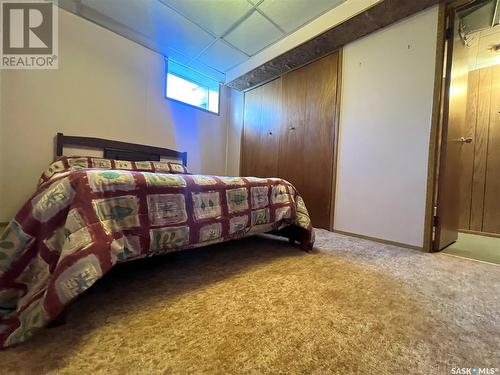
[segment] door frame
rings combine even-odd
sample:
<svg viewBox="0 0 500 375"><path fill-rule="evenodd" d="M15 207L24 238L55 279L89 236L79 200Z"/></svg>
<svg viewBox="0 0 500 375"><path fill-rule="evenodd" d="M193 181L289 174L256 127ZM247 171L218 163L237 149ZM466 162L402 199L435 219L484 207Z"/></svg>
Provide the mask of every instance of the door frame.
<svg viewBox="0 0 500 375"><path fill-rule="evenodd" d="M333 232L334 230L336 200L337 180L338 158L338 154L340 130L341 112L342 104L343 72L343 47L335 51L338 53L337 74L336 99L335 100L335 112L333 118L333 146L332 178L331 193L330 197L331 201L330 210L330 226L329 230Z"/></svg>
<svg viewBox="0 0 500 375"><path fill-rule="evenodd" d="M439 177L442 173L443 162L446 155L446 140L448 125L449 96L451 83L451 74L453 50L453 25L452 18L458 9L471 4L477 0L456 0L445 3L439 3L435 77L429 153L428 174L424 229L424 243L423 250L427 252L438 252L436 237L436 233L439 222L436 210L440 182Z"/></svg>

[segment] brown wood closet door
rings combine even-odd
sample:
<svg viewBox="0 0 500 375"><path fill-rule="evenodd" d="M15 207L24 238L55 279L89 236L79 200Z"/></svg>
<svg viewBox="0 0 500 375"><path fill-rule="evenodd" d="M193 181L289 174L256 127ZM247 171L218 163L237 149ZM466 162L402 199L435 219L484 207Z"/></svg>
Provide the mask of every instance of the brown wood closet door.
<svg viewBox="0 0 500 375"><path fill-rule="evenodd" d="M278 164L278 173L280 177L286 179L294 185L304 199L315 227L330 229L332 194L334 146L334 120L336 116L336 111L339 53L334 53L304 67L286 74L283 78L283 121L280 138L280 148Z"/></svg>
<svg viewBox="0 0 500 375"><path fill-rule="evenodd" d="M269 177L278 177L278 171L279 133L281 122L281 100L282 80L279 78L264 85L249 91L245 93L244 125L242 142L241 165L241 175L246 176Z"/></svg>

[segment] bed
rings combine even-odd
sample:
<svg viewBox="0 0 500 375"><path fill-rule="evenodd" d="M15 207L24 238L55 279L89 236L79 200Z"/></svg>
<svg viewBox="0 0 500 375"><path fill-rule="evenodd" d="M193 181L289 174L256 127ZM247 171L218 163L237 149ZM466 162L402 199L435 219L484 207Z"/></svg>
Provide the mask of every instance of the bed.
<svg viewBox="0 0 500 375"><path fill-rule="evenodd" d="M35 192L0 235L0 348L5 348L22 342L57 318L69 304L82 294L115 265L133 260L240 238L262 233L267 233L287 237L291 244L298 243L303 250L310 251L314 242L314 232L303 200L291 184L278 178L234 177L190 174L187 169L187 154L173 150L96 138L67 136L57 133L55 145L56 160L43 172ZM63 156L65 148L76 146L86 151L101 152L96 156Z"/></svg>

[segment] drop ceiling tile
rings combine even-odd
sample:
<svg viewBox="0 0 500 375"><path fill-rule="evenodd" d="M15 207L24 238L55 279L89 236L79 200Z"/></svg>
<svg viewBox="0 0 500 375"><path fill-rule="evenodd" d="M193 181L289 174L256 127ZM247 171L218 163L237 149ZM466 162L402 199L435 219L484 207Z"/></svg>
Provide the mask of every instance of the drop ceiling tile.
<svg viewBox="0 0 500 375"><path fill-rule="evenodd" d="M284 36L283 33L275 26L259 13L255 11L252 15L245 20L226 36L224 39L247 54L252 55Z"/></svg>
<svg viewBox="0 0 500 375"><path fill-rule="evenodd" d="M486 29L479 32L480 36L483 37L487 36L491 34L495 34L500 33L500 25L494 25L496 26L492 27Z"/></svg>
<svg viewBox="0 0 500 375"><path fill-rule="evenodd" d="M98 23L113 29L113 25L108 25L110 19L122 24L132 31L145 35L153 44L159 46L160 51L169 48L173 48L190 57L195 57L207 46L213 42L215 38L196 25L166 6L155 0L82 0L84 14Z"/></svg>
<svg viewBox="0 0 500 375"><path fill-rule="evenodd" d="M500 40L500 29L497 29L496 32L491 32L487 34L482 34L480 38L478 43L479 45L479 49L487 50L490 49L496 45L499 44Z"/></svg>
<svg viewBox="0 0 500 375"><path fill-rule="evenodd" d="M197 60L222 72L225 72L229 69L239 64L248 59L246 55L234 48L230 46L222 40L218 40L218 41L208 48Z"/></svg>
<svg viewBox="0 0 500 375"><path fill-rule="evenodd" d="M493 47L500 42L500 26L496 26L480 31L468 35L468 40L469 70L479 69L500 63L500 54L494 51Z"/></svg>
<svg viewBox="0 0 500 375"><path fill-rule="evenodd" d="M164 3L170 6L186 17L207 30L219 36L221 36L237 21L249 11L253 7L245 0L160 0Z"/></svg>
<svg viewBox="0 0 500 375"><path fill-rule="evenodd" d="M176 49L188 56L196 56L207 46L213 42L214 38L209 34L194 24L159 2L155 1L152 5L153 24L155 29L155 37L160 43Z"/></svg>
<svg viewBox="0 0 500 375"><path fill-rule="evenodd" d="M481 36L478 41L477 46L477 58L476 63L478 68L494 65L500 63L500 54L492 49L492 48L500 42L500 32L491 32L489 33L485 33L485 36Z"/></svg>
<svg viewBox="0 0 500 375"><path fill-rule="evenodd" d="M81 0L81 13L95 21L104 21L108 19L112 20L147 35L153 31L152 27L150 14L147 2L144 0L139 1L129 0Z"/></svg>
<svg viewBox="0 0 500 375"><path fill-rule="evenodd" d="M326 11L330 10L344 2L346 0L285 0L264 0L257 8L264 13L285 31L290 32L295 30L309 21L317 17Z"/></svg>
<svg viewBox="0 0 500 375"><path fill-rule="evenodd" d="M199 61L193 61L188 64L187 65L196 71L201 73L221 83L225 83L225 73L222 72L206 65Z"/></svg>

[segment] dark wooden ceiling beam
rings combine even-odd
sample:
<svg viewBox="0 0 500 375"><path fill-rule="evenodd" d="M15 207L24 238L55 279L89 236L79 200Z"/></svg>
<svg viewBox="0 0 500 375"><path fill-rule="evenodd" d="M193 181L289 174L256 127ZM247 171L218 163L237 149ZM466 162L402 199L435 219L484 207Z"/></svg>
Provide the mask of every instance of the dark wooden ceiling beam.
<svg viewBox="0 0 500 375"><path fill-rule="evenodd" d="M230 82L226 85L241 91L255 87L271 80L287 72L298 68L332 52L351 42L432 6L443 0L385 0L380 3L327 31L271 60Z"/></svg>

